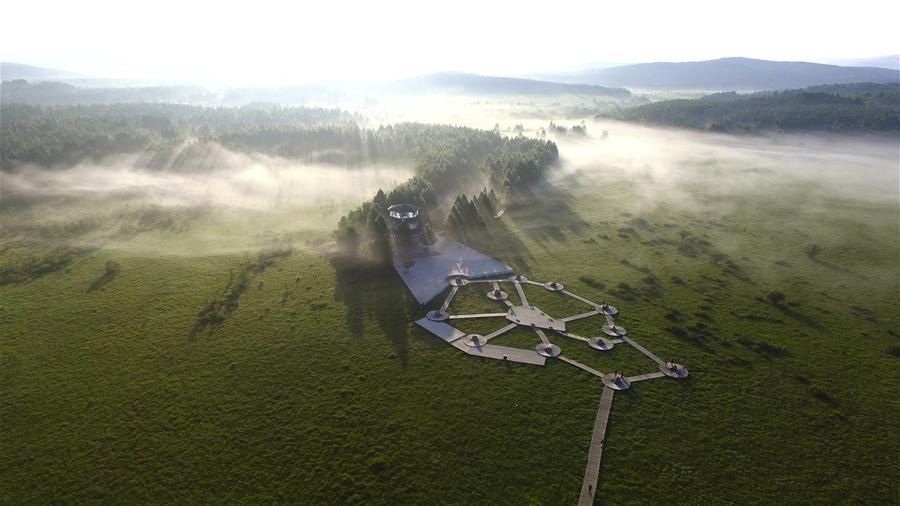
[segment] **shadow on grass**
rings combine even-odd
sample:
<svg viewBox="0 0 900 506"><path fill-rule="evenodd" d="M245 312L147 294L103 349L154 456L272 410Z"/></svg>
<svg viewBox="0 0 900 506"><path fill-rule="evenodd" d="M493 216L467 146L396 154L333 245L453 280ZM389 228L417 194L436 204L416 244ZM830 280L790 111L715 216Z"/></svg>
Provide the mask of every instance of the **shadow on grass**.
<svg viewBox="0 0 900 506"><path fill-rule="evenodd" d="M715 350L708 344L713 336L709 328L701 322L699 322L686 328L679 326L669 326L665 328L671 335L680 341L691 345L711 354L715 354Z"/></svg>
<svg viewBox="0 0 900 506"><path fill-rule="evenodd" d="M229 270L228 280L224 288L214 297L206 302L205 306L198 312L196 321L190 333L192 338L207 330L211 334L213 330L223 324L228 317L238 308L240 299L249 288L257 276L290 256L293 252L293 245L288 241L280 241L260 250L255 258L245 257L244 261L235 269Z"/></svg>
<svg viewBox="0 0 900 506"><path fill-rule="evenodd" d="M82 247L64 246L29 256L17 264L6 266L0 266L0 286L4 285L29 283L44 276L65 270L76 260L98 249L94 247Z"/></svg>
<svg viewBox="0 0 900 506"><path fill-rule="evenodd" d="M861 280L867 280L868 278L859 273L855 272L843 267L825 261L817 257L811 259L813 262L829 270L854 277Z"/></svg>
<svg viewBox="0 0 900 506"><path fill-rule="evenodd" d="M344 304L347 308L346 324L352 335L357 338L363 336L366 319L371 319L377 324L382 333L388 337L402 367L407 367L409 358L409 324L418 305L407 293L401 281L390 265L381 266L365 265L342 259L332 258L331 263L335 269L336 277L335 300Z"/></svg>
<svg viewBox="0 0 900 506"><path fill-rule="evenodd" d="M773 307L783 314L783 315L820 331L824 331L825 327L816 320L808 316L798 312L783 304L773 304Z"/></svg>
<svg viewBox="0 0 900 506"><path fill-rule="evenodd" d="M530 197L521 202L507 207L507 214L516 226L527 233L539 243L557 242L565 239L564 232L569 232L581 236L589 230L588 224L576 213L570 204L574 199L571 194L551 183L545 181L534 188Z"/></svg>
<svg viewBox="0 0 900 506"><path fill-rule="evenodd" d="M532 256L525 245L507 224L500 220L492 220L488 226L488 236L476 242L473 247L513 267L519 272L527 272Z"/></svg>
<svg viewBox="0 0 900 506"><path fill-rule="evenodd" d="M741 336L736 340L743 346L766 358L783 358L791 355L790 351L782 346L769 343L765 341L755 341L745 336Z"/></svg>
<svg viewBox="0 0 900 506"><path fill-rule="evenodd" d="M111 260L106 262L104 273L99 277L93 281L87 290L88 293L92 293L98 290L115 279L120 270L120 264Z"/></svg>

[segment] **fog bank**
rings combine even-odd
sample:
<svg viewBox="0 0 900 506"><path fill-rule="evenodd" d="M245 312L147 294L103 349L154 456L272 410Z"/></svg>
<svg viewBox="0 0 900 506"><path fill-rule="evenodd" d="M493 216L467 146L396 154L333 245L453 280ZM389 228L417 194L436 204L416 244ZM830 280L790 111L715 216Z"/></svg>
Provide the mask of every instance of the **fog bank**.
<svg viewBox="0 0 900 506"><path fill-rule="evenodd" d="M85 194L102 194L127 196L165 206L211 205L261 210L319 205L349 206L370 198L379 188L390 189L413 175L412 168L390 165L367 165L348 167L320 164L306 164L293 160L256 154L237 153L217 146L213 164L203 160L185 164L184 160L179 160L180 167L176 170L171 167L150 170L143 168L145 155L114 156L98 162L83 162L71 167L53 170L31 166L20 167L15 173L2 173L2 191L7 197L19 194L58 196Z"/></svg>

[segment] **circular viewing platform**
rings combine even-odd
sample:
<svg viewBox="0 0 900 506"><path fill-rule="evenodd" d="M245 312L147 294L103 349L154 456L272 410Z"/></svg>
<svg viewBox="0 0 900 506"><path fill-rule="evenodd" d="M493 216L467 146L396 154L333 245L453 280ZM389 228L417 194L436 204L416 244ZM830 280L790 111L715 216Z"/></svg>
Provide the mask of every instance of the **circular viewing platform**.
<svg viewBox="0 0 900 506"><path fill-rule="evenodd" d="M588 345L593 348L602 351L607 351L613 348L615 344L609 340L604 338L598 337L596 338L592 338L588 340Z"/></svg>
<svg viewBox="0 0 900 506"><path fill-rule="evenodd" d="M614 390L625 390L630 388L631 384L626 377L618 377L614 374L605 374L602 380L605 386Z"/></svg>
<svg viewBox="0 0 900 506"><path fill-rule="evenodd" d="M681 379L687 377L689 374L687 368L680 364L668 362L660 365L659 368L665 375L677 379Z"/></svg>

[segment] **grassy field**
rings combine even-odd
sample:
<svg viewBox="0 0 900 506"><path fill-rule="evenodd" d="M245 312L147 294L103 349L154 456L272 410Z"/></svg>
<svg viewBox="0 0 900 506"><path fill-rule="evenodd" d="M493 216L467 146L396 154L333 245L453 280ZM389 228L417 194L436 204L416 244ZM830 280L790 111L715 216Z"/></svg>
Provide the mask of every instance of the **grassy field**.
<svg viewBox="0 0 900 506"><path fill-rule="evenodd" d="M4 203L0 270L19 273L0 287L0 497L3 503L293 502L312 504L571 504L577 500L602 383L557 360L539 368L470 358L413 325L424 314L393 272L336 269L329 260L329 234L342 208L296 208L271 211L133 204L127 198L65 196ZM618 322L647 349L688 366L690 379L646 381L615 397L597 495L605 503L894 503L900 495L900 405L900 344L898 212L896 173L877 189L836 176L861 165L857 159L830 157L825 169L787 149L772 157L729 158L712 146L661 161L651 138L644 139L649 151L624 159L617 147L641 139L612 125L607 145L592 139L560 145L563 162L531 205L509 208L478 247L535 280L560 280L573 292L618 306ZM582 343L555 337L565 354L604 371L624 369L628 375L655 370L655 364L624 344L603 355ZM582 312L578 303L529 286L531 301L556 317ZM480 285L465 288L453 308L493 310ZM498 338L495 343L532 347L536 337L518 330ZM599 335L599 318L571 323L570 330L585 336ZM502 326L468 321L464 329L485 333ZM217 308L214 319L200 316L211 303Z"/></svg>

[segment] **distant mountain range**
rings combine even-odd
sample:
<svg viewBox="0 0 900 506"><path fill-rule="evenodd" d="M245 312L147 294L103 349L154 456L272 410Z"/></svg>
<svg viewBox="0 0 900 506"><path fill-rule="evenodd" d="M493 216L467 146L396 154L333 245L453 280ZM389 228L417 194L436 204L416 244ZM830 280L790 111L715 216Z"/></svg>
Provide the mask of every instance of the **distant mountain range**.
<svg viewBox="0 0 900 506"><path fill-rule="evenodd" d="M727 92L713 94L694 99L678 99L655 102L630 108L618 109L598 116L639 123L722 132L743 133L794 131L818 131L866 133L900 133L900 84L855 83L822 85L794 90L757 92L746 94Z"/></svg>
<svg viewBox="0 0 900 506"><path fill-rule="evenodd" d="M587 84L577 84L554 82L523 78L497 77L455 72L445 72L425 75L393 82L386 86L387 91L410 93L432 92L440 93L479 94L536 95L576 94L598 96L607 96L625 98L630 96L630 92L626 89Z"/></svg>
<svg viewBox="0 0 900 506"><path fill-rule="evenodd" d="M692 62L667 62L647 63L592 69L557 75L541 74L538 79L488 76L458 72L443 72L394 81L377 83L325 83L275 87L305 96L312 90L326 90L330 92L378 92L386 94L422 94L427 93L501 95L545 95L570 94L624 98L631 96L627 88L683 90L728 91L753 91L795 89L825 84L840 84L864 82L881 83L900 83L900 70L876 67L843 66L805 62L785 62L744 58L722 58L715 60ZM21 64L2 62L0 66L2 80L52 81L56 80L77 81L79 87L112 87L112 81L91 79L76 73ZM896 63L897 56L888 56L866 61L883 65Z"/></svg>
<svg viewBox="0 0 900 506"><path fill-rule="evenodd" d="M555 76L554 80L573 83L655 89L688 89L717 91L738 90L765 90L794 89L823 84L841 84L859 82L892 83L900 82L900 71L891 69L870 67L850 67L804 62L784 62L743 58L722 58L714 60L691 62L667 62L647 63L584 71L568 75Z"/></svg>
<svg viewBox="0 0 900 506"><path fill-rule="evenodd" d="M72 72L65 71L23 64L6 62L0 62L0 80L4 81L19 80L19 79L31 81L52 80L77 79L84 79L86 76Z"/></svg>
<svg viewBox="0 0 900 506"><path fill-rule="evenodd" d="M476 95L546 95L575 94L595 97L628 98L632 94L626 89L592 85L559 83L529 79L485 76L465 73L436 73L401 80L373 83L340 82L279 86L264 86L228 89L221 99L223 104L234 105L256 102L269 102L287 104L301 104L311 100L340 100L351 96L371 94L382 95L465 94ZM78 79L63 77L72 74L13 64L8 65L15 65L7 78L4 70L2 98L9 103L25 103L37 105L136 102L142 101L165 102L209 103L215 98L200 87L179 85L151 86L115 86L116 80ZM14 67L28 67L26 72ZM8 82L14 80L26 80L31 82Z"/></svg>
<svg viewBox="0 0 900 506"><path fill-rule="evenodd" d="M874 67L885 68L889 69L900 70L900 55L894 54L868 58L840 59L825 61L823 63L845 66Z"/></svg>
<svg viewBox="0 0 900 506"><path fill-rule="evenodd" d="M0 101L5 104L52 105L78 105L112 103L135 103L146 102L169 103L192 103L197 104L212 103L216 97L203 88L188 86L101 87L97 86L75 86L69 83L51 80L32 82L25 82L21 80L10 80L0 84ZM73 80L70 82L82 82Z"/></svg>

